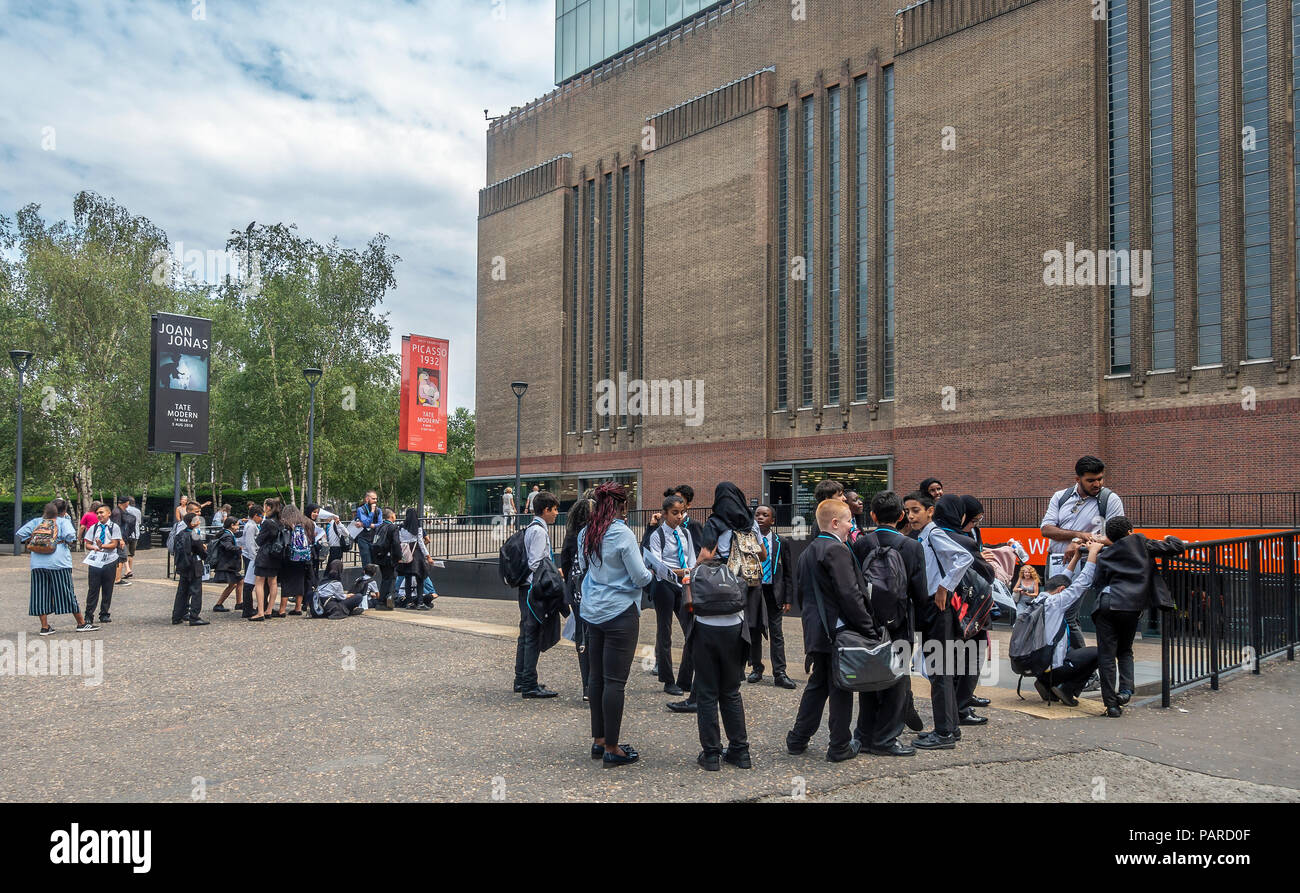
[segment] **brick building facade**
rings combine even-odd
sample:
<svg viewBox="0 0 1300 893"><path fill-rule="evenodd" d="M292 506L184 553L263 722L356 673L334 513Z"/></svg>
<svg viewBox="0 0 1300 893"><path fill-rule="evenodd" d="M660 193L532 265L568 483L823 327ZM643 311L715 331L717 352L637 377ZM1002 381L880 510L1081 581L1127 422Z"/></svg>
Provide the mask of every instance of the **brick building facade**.
<svg viewBox="0 0 1300 893"><path fill-rule="evenodd" d="M1122 493L1300 490L1297 316L1296 74L1300 67L1300 0L928 0L903 10L875 0L734 0L713 7L562 82L555 91L491 122L479 221L476 481L471 484L471 510L487 511L514 470L515 378L531 385L522 402L522 473L572 498L580 485L615 471L636 484L646 506L667 486L686 482L707 493L724 478L771 502L801 497L798 468L853 464L904 489L935 473L954 491L996 496L1046 493L1069 482L1075 457L1089 452L1107 459L1111 484ZM703 382L698 426L681 415L602 414L599 382L624 378ZM1151 250L1148 282L1070 284L1086 272L1087 252ZM1075 253L1067 281L1045 276L1053 252Z"/></svg>

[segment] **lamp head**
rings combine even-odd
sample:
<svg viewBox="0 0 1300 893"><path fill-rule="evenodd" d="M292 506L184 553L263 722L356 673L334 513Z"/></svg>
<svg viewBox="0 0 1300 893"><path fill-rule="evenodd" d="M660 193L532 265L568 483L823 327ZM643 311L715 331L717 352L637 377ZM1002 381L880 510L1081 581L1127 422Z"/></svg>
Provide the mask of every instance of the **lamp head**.
<svg viewBox="0 0 1300 893"><path fill-rule="evenodd" d="M313 367L303 368L302 372L308 383L313 386L317 383L324 373L321 369Z"/></svg>
<svg viewBox="0 0 1300 893"><path fill-rule="evenodd" d="M527 382L521 381L515 381L510 384L513 391L518 398L522 398L529 386Z"/></svg>
<svg viewBox="0 0 1300 893"><path fill-rule="evenodd" d="M16 369L20 373L25 372L33 355L31 351L15 349L9 351L9 355Z"/></svg>

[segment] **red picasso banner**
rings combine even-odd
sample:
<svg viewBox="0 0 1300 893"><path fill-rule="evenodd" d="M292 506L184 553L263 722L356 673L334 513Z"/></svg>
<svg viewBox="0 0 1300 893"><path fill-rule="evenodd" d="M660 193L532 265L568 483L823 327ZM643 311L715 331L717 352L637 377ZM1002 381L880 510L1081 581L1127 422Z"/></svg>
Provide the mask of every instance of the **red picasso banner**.
<svg viewBox="0 0 1300 893"><path fill-rule="evenodd" d="M448 340L406 334L402 339L400 416L399 421L399 450L412 452L446 454L446 383L448 348Z"/></svg>

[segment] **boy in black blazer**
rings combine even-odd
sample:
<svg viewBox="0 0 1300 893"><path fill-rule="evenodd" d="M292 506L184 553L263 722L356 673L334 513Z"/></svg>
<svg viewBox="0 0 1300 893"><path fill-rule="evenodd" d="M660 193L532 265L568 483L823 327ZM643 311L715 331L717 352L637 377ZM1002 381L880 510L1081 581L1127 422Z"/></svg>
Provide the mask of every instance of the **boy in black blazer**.
<svg viewBox="0 0 1300 893"><path fill-rule="evenodd" d="M865 584L854 556L845 542L851 526L851 514L846 503L838 499L827 499L817 506L816 519L820 533L800 555L795 572L795 584L800 597L805 650L805 668L810 675L802 696L794 727L787 735L787 750L792 754L802 754L820 724L824 708L829 700L830 741L826 759L833 762L851 759L859 752L850 733L853 703L852 693L835 687L831 678L833 632L845 626L873 639L877 637L876 624L867 607L864 596ZM825 614L825 625L818 607L820 597Z"/></svg>
<svg viewBox="0 0 1300 893"><path fill-rule="evenodd" d="M790 557L790 542L775 531L775 512L770 506L762 505L755 509L755 518L769 555L764 561L762 584L751 591L753 596L746 608L746 616L751 628L751 672L747 678L748 683L758 683L763 679L762 642L765 626L769 637L772 664L775 686L787 689L795 689L796 685L786 673L785 643L782 627L783 614L789 610L793 592L793 563Z"/></svg>

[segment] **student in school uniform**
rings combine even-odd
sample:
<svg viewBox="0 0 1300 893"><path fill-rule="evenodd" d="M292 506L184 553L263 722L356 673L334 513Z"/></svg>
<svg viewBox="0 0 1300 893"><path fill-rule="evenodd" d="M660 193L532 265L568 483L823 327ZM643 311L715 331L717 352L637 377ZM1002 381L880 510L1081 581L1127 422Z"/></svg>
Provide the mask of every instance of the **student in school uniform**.
<svg viewBox="0 0 1300 893"><path fill-rule="evenodd" d="M517 640L514 691L520 693L524 699L543 699L556 697L558 693L538 683L537 666L539 654L541 625L528 602L528 592L533 580L533 574L544 559L552 556L549 526L555 522L559 513L559 500L548 491L542 491L534 501L534 515L525 532L524 544L529 570L528 576L517 592L520 615L520 631Z"/></svg>
<svg viewBox="0 0 1300 893"><path fill-rule="evenodd" d="M876 493L871 500L869 518L875 529L865 531L852 546L857 564L862 567L872 550L881 546L897 550L904 564L907 608L903 621L886 625L892 641L913 643L917 616L926 611L928 599L925 560L921 544L896 530L898 521L904 514L902 501L895 492L886 490ZM894 687L878 692L859 693L860 710L854 734L861 750L883 756L908 756L915 752L913 748L898 741L905 726L919 733L924 727L914 707L910 676L904 676Z"/></svg>
<svg viewBox="0 0 1300 893"><path fill-rule="evenodd" d="M915 491L903 500L911 525L918 532L917 540L923 548L926 566L928 604L921 625L923 632L923 651L930 680L935 729L912 740L912 747L923 749L954 749L960 733L955 691L955 668L951 660L952 643L957 641L956 618L949 598L974 560L971 553L955 542L934 523L935 501L927 494Z"/></svg>
<svg viewBox="0 0 1300 893"><path fill-rule="evenodd" d="M172 624L177 625L186 622L191 626L209 625L209 621L201 619L203 563L208 551L203 541L202 516L190 511L181 518L182 528L174 534L177 578L178 583L173 605Z"/></svg>
<svg viewBox="0 0 1300 893"><path fill-rule="evenodd" d="M130 554L129 543L131 538L136 532L135 519L128 511L128 498L124 496L118 499L117 507L112 511L111 520L119 527L122 536L118 552L118 559L115 565L115 586L130 586L134 584L127 577L127 571Z"/></svg>
<svg viewBox="0 0 1300 893"><path fill-rule="evenodd" d="M702 751L696 760L703 769L718 770L722 760L744 770L752 767L740 689L750 642L749 629L743 609L735 614L718 616L694 616L687 633L687 647L691 648L695 666L693 694L697 707L697 724ZM766 558L766 551L761 547L762 537L741 490L729 481L716 485L711 515L704 525L699 559L701 563L716 557L726 561L738 547L737 538L751 535L759 542L760 558ZM727 751L722 752L719 726L719 712L728 738Z"/></svg>
<svg viewBox="0 0 1300 893"><path fill-rule="evenodd" d="M846 542L851 524L851 514L844 500L832 497L819 503L815 515L819 533L802 552L796 565L795 584L800 599L805 650L805 668L809 673L794 725L785 738L789 754L804 754L829 702L829 743L826 759L834 763L854 758L859 751L850 733L853 705L853 693L835 687L831 677L831 663L835 630L846 627L874 640L878 634L876 621L867 607L861 570Z"/></svg>
<svg viewBox="0 0 1300 893"><path fill-rule="evenodd" d="M56 502L46 504L42 517L30 520L16 532L17 541L43 551L29 551L30 569L29 616L39 617L41 625L40 636L48 636L56 632L49 622L50 614L72 614L75 618L78 632L96 631L100 628L91 622L92 618L82 614L75 595L72 578L71 547L76 544L77 532L66 511L60 512ZM50 548L54 551L46 553L42 550Z"/></svg>
<svg viewBox="0 0 1300 893"><path fill-rule="evenodd" d="M431 559L428 553L427 537L416 507L408 507L403 525L395 531L396 566L395 575L402 579L405 594L397 600L398 606L414 610L429 610L436 596L424 595L424 580L430 575Z"/></svg>
<svg viewBox="0 0 1300 893"><path fill-rule="evenodd" d="M841 482L832 478L823 478L816 486L814 490L814 505L820 505L824 500L835 499L847 503L845 499L845 488ZM817 523L814 517L813 522L813 536L821 532L817 527ZM850 532L854 528L850 520Z"/></svg>
<svg viewBox="0 0 1300 893"><path fill-rule="evenodd" d="M581 615L581 594L582 573L577 552L579 535L589 522L595 501L585 494L570 507L567 513L566 536L562 547L560 570L565 579L566 597L574 615L574 643L577 654L584 702L589 702L589 656L587 646L587 625Z"/></svg>
<svg viewBox="0 0 1300 893"><path fill-rule="evenodd" d="M250 619L255 612L253 595L255 582L255 559L258 547L257 542L258 531L263 518L263 507L251 503L239 538L244 572L241 596L234 608L241 611L244 619Z"/></svg>
<svg viewBox="0 0 1300 893"><path fill-rule="evenodd" d="M122 543L122 534L119 525L111 520L109 505L100 505L96 513L97 522L85 530L84 547L92 563L88 564L88 592L86 602L86 616L93 618L98 605L100 623L111 622L111 601L117 573L120 569L119 553Z"/></svg>
<svg viewBox="0 0 1300 893"><path fill-rule="evenodd" d="M255 586L253 596L255 613L249 617L250 621L262 621L266 620L276 596L281 560L278 556L273 558L268 552L267 545L278 538L283 525L280 518L282 503L278 497L270 497L263 502L263 517L256 536L257 553L254 566Z"/></svg>
<svg viewBox="0 0 1300 893"><path fill-rule="evenodd" d="M747 678L748 684L760 683L763 677L762 638L765 633L769 637L774 683L778 687L792 691L797 686L786 673L785 643L782 626L783 615L789 611L793 590L793 562L790 556L790 540L779 536L775 528L775 513L771 506L761 505L756 508L755 517L767 556L764 560L762 584L756 589L762 601L747 607L746 615L750 626L750 658L751 672Z"/></svg>
<svg viewBox="0 0 1300 893"><path fill-rule="evenodd" d="M993 568L981 557L979 543L968 532L965 497L949 493L938 499L932 516L933 523L955 543L972 555L972 565L990 584L994 577ZM981 659L987 646L987 630L968 641L966 654L973 655L974 660L967 659L964 666L959 666L954 683L954 693L960 725L967 726L982 725L988 722L988 717L975 714L975 707L988 705L988 700L974 695L979 677Z"/></svg>
<svg viewBox="0 0 1300 893"><path fill-rule="evenodd" d="M227 515L223 521L223 528L213 546L212 571L212 578L214 582L227 584L213 608L213 612L230 612L224 605L226 598L242 584L242 575L240 567L241 549L235 535L238 524L238 519Z"/></svg>
<svg viewBox="0 0 1300 893"><path fill-rule="evenodd" d="M657 575L650 588L657 619L655 657L659 681L663 683L665 693L679 697L684 693L683 680L689 686L692 680L683 672L684 679L679 681L674 679L671 648L674 617L678 618L685 634L688 624L682 615L683 592L681 580L696 564L696 547L684 522L687 502L680 494L672 493L664 498L662 505L662 522L649 533L643 546L645 562Z"/></svg>
<svg viewBox="0 0 1300 893"><path fill-rule="evenodd" d="M1063 634L1054 648L1049 671L1036 677L1034 685L1043 701L1059 701L1069 706L1076 706L1078 695L1098 666L1098 648L1094 646L1078 649L1069 647L1068 638ZM1105 546L1100 540L1092 540L1087 547L1087 560L1082 569L1071 579L1065 572L1048 579L1044 594L1036 595L1031 602L1045 605L1044 628L1049 631L1060 630L1065 623L1065 612L1090 589L1095 576L1097 556ZM1073 559L1067 562L1067 571L1072 570L1079 557L1075 552Z"/></svg>

